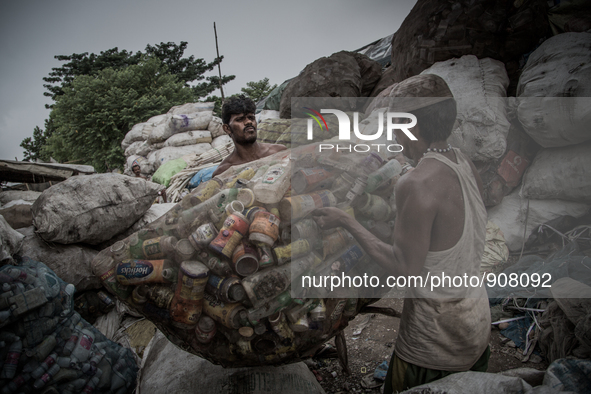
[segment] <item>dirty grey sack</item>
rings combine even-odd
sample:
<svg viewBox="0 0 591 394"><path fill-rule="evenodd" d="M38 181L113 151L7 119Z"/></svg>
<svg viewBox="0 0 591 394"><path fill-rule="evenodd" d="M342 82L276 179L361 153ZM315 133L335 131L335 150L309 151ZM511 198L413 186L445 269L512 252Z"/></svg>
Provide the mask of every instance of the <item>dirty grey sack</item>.
<svg viewBox="0 0 591 394"><path fill-rule="evenodd" d="M86 176L76 176L69 179L44 191L32 207L33 223L37 230L37 234L44 240L66 244L85 242L91 244L98 244L109 239L128 228L140 218L150 207L163 186L137 178L111 173Z"/></svg>

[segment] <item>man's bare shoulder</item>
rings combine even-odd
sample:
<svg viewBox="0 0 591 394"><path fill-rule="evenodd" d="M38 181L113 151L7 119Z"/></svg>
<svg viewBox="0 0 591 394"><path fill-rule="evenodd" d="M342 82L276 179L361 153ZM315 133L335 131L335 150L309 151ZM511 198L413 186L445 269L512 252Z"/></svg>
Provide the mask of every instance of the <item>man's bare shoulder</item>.
<svg viewBox="0 0 591 394"><path fill-rule="evenodd" d="M211 176L214 177L222 173L232 166L236 164L235 162L236 160L234 157L234 153L233 151L230 155L223 159L219 166L218 167Z"/></svg>
<svg viewBox="0 0 591 394"><path fill-rule="evenodd" d="M283 145L279 144L261 143L260 144L264 153L263 157L265 157L276 153L287 149L288 148Z"/></svg>

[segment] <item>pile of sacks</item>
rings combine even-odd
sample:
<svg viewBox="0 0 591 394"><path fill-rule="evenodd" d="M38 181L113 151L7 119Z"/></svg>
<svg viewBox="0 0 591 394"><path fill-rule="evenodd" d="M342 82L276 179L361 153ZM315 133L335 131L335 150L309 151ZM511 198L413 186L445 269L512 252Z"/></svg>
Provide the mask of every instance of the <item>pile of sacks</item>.
<svg viewBox="0 0 591 394"><path fill-rule="evenodd" d="M231 139L223 132L221 119L213 115L214 103L188 103L181 106L173 107L165 114L152 117L147 122L136 124L126 135L121 145L125 152L126 166L124 173L131 174L131 168L134 162L139 163L143 175L150 176L164 163L188 155L194 156L199 155L214 148L225 145Z"/></svg>
<svg viewBox="0 0 591 394"><path fill-rule="evenodd" d="M591 136L588 125L591 119L591 65L588 60L588 50L591 45L591 33L561 33L547 40L530 55L519 80L514 108L519 122L529 137L542 147L535 155L521 182L521 188L506 196L499 205L489 209L489 219L497 224L503 231L510 251L520 251L525 240L541 225L564 215L580 218L588 212L591 201L591 177L588 172L591 165ZM514 172L525 164L515 156L507 170Z"/></svg>
<svg viewBox="0 0 591 394"><path fill-rule="evenodd" d="M226 367L234 367L290 363L311 355L325 342L342 330L363 306L382 296L381 289L371 288L362 291L357 287L334 289L318 288L303 280L304 276L381 275L383 271L375 266L369 257L346 230L339 228L329 231L320 231L309 213L316 208L337 205L383 239L390 238L395 211L392 190L401 168L396 160L385 161L379 154L340 154L314 159L318 146L315 144L284 151L260 160L231 168L222 174L200 185L164 216L128 237L101 251L93 260L93 270L108 290L132 309L149 319L178 347Z"/></svg>

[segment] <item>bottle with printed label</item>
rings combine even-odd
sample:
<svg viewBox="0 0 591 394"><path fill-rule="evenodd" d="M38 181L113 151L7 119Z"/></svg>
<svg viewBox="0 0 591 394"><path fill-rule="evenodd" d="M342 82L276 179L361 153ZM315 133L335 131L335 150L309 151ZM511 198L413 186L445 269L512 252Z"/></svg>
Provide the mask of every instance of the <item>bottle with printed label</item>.
<svg viewBox="0 0 591 394"><path fill-rule="evenodd" d="M278 207L282 220L288 222L297 220L304 217L317 208L328 207L332 207L337 205L337 201L331 191L327 190L322 190L308 194L287 197L281 200Z"/></svg>
<svg viewBox="0 0 591 394"><path fill-rule="evenodd" d="M131 287L120 284L116 278L117 262L113 259L108 250L103 250L92 260L92 270L95 275L99 277L105 287L111 292L117 295L121 300L125 300L130 296L133 289Z"/></svg>
<svg viewBox="0 0 591 394"><path fill-rule="evenodd" d="M195 327L202 312L203 306L203 300L205 289L209 274L209 270L205 265L198 261L186 261L181 264L179 272L179 280L171 306L171 317L173 320L173 325L182 329L191 329Z"/></svg>
<svg viewBox="0 0 591 394"><path fill-rule="evenodd" d="M257 246L259 253L260 257L259 262L259 269L263 269L271 266L275 264L275 262L271 248L265 245L258 244L260 245Z"/></svg>
<svg viewBox="0 0 591 394"><path fill-rule="evenodd" d="M393 179L402 172L402 167L398 160L392 159L376 171L368 175L367 181L367 185L364 192L371 193L389 181Z"/></svg>
<svg viewBox="0 0 591 394"><path fill-rule="evenodd" d="M58 358L57 353L53 353L47 357L32 373L31 371L31 376L35 379L39 379L52 365L56 363Z"/></svg>
<svg viewBox="0 0 591 394"><path fill-rule="evenodd" d="M10 379L14 378L20 357L23 350L23 343L19 337L18 340L14 341L10 346L1 372L0 373L0 379Z"/></svg>
<svg viewBox="0 0 591 394"><path fill-rule="evenodd" d="M231 258L235 248L236 248L244 236L248 234L250 223L246 217L240 213L234 211L224 222L223 226L217 236L209 245L209 249L228 258Z"/></svg>
<svg viewBox="0 0 591 394"><path fill-rule="evenodd" d="M216 331L216 326L215 321L208 316L202 315L199 320L197 325L195 329L196 339L201 343L205 344L210 343L215 335Z"/></svg>
<svg viewBox="0 0 591 394"><path fill-rule="evenodd" d="M50 381L53 377L55 375L59 372L60 368L58 364L54 364L49 370L38 379L34 382L33 387L38 390L45 386L46 383Z"/></svg>
<svg viewBox="0 0 591 394"><path fill-rule="evenodd" d="M261 181L262 178L266 173L269 168L269 165L264 165L260 167L259 167L252 178L245 184L247 188L252 190L255 184L256 184ZM272 165L277 163L274 162Z"/></svg>
<svg viewBox="0 0 591 394"><path fill-rule="evenodd" d="M85 362L89 357L91 352L91 348L95 337L93 331L86 329L81 330L78 342L72 351L70 355L71 361L71 366L77 362Z"/></svg>
<svg viewBox="0 0 591 394"><path fill-rule="evenodd" d="M232 266L237 274L242 277L250 275L256 272L259 268L259 255L256 246L243 239L236 247L232 255Z"/></svg>
<svg viewBox="0 0 591 394"><path fill-rule="evenodd" d="M222 301L230 303L241 302L246 296L246 294L239 278L235 276L231 276L226 278L222 278L216 275L210 274L205 289L209 293L220 298Z"/></svg>
<svg viewBox="0 0 591 394"><path fill-rule="evenodd" d="M285 264L290 261L306 255L311 251L310 243L305 239L298 239L288 245L284 246L280 246L273 249L274 256L276 261L277 261L277 265L281 265Z"/></svg>
<svg viewBox="0 0 591 394"><path fill-rule="evenodd" d="M263 244L271 247L279 237L279 231L280 221L278 217L272 213L261 209L254 214L249 230L249 240L258 244Z"/></svg>
<svg viewBox="0 0 591 394"><path fill-rule="evenodd" d="M296 171L292 177L292 190L297 194L302 194L310 192L316 189L329 189L331 186L335 177L335 173L327 171L323 168L307 168Z"/></svg>
<svg viewBox="0 0 591 394"><path fill-rule="evenodd" d="M273 267L263 271L258 272L243 279L242 284L254 308L258 308L287 289L291 283L292 279L295 279L304 272L312 268L321 262L320 258L313 252L304 257L278 267Z"/></svg>
<svg viewBox="0 0 591 394"><path fill-rule="evenodd" d="M24 373L19 375L15 378L2 389L2 394L7 394L15 392L21 387L29 380L31 376L28 373Z"/></svg>
<svg viewBox="0 0 591 394"><path fill-rule="evenodd" d="M132 260L125 260L117 265L117 281L123 285L136 285L150 283L167 283L168 281L163 274L163 270L175 268L172 261L167 259L161 260L144 260L134 259Z"/></svg>
<svg viewBox="0 0 591 394"><path fill-rule="evenodd" d="M291 165L290 158L288 156L276 165L270 166L265 174L258 183L254 185L253 190L257 200L266 204L273 204L279 202L283 197L290 186L291 176Z"/></svg>

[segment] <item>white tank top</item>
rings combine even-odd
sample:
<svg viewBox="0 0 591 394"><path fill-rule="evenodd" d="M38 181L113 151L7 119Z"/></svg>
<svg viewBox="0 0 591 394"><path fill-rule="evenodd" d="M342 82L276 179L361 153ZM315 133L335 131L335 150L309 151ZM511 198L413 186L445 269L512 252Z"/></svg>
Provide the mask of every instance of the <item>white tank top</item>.
<svg viewBox="0 0 591 394"><path fill-rule="evenodd" d="M430 288L408 288L400 325L400 330L395 347L395 354L404 361L426 368L450 371L465 371L470 369L486 349L489 341L491 319L488 299L485 287L463 287L464 275L480 277L480 266L485 243L487 215L471 166L465 157L458 149L454 148L458 165L440 154L428 152L422 160L435 159L449 166L457 175L461 186L464 203L464 225L461 238L452 248L442 251L428 252L421 274L424 278L435 275L456 276L462 277L462 287L448 287L431 292Z"/></svg>

